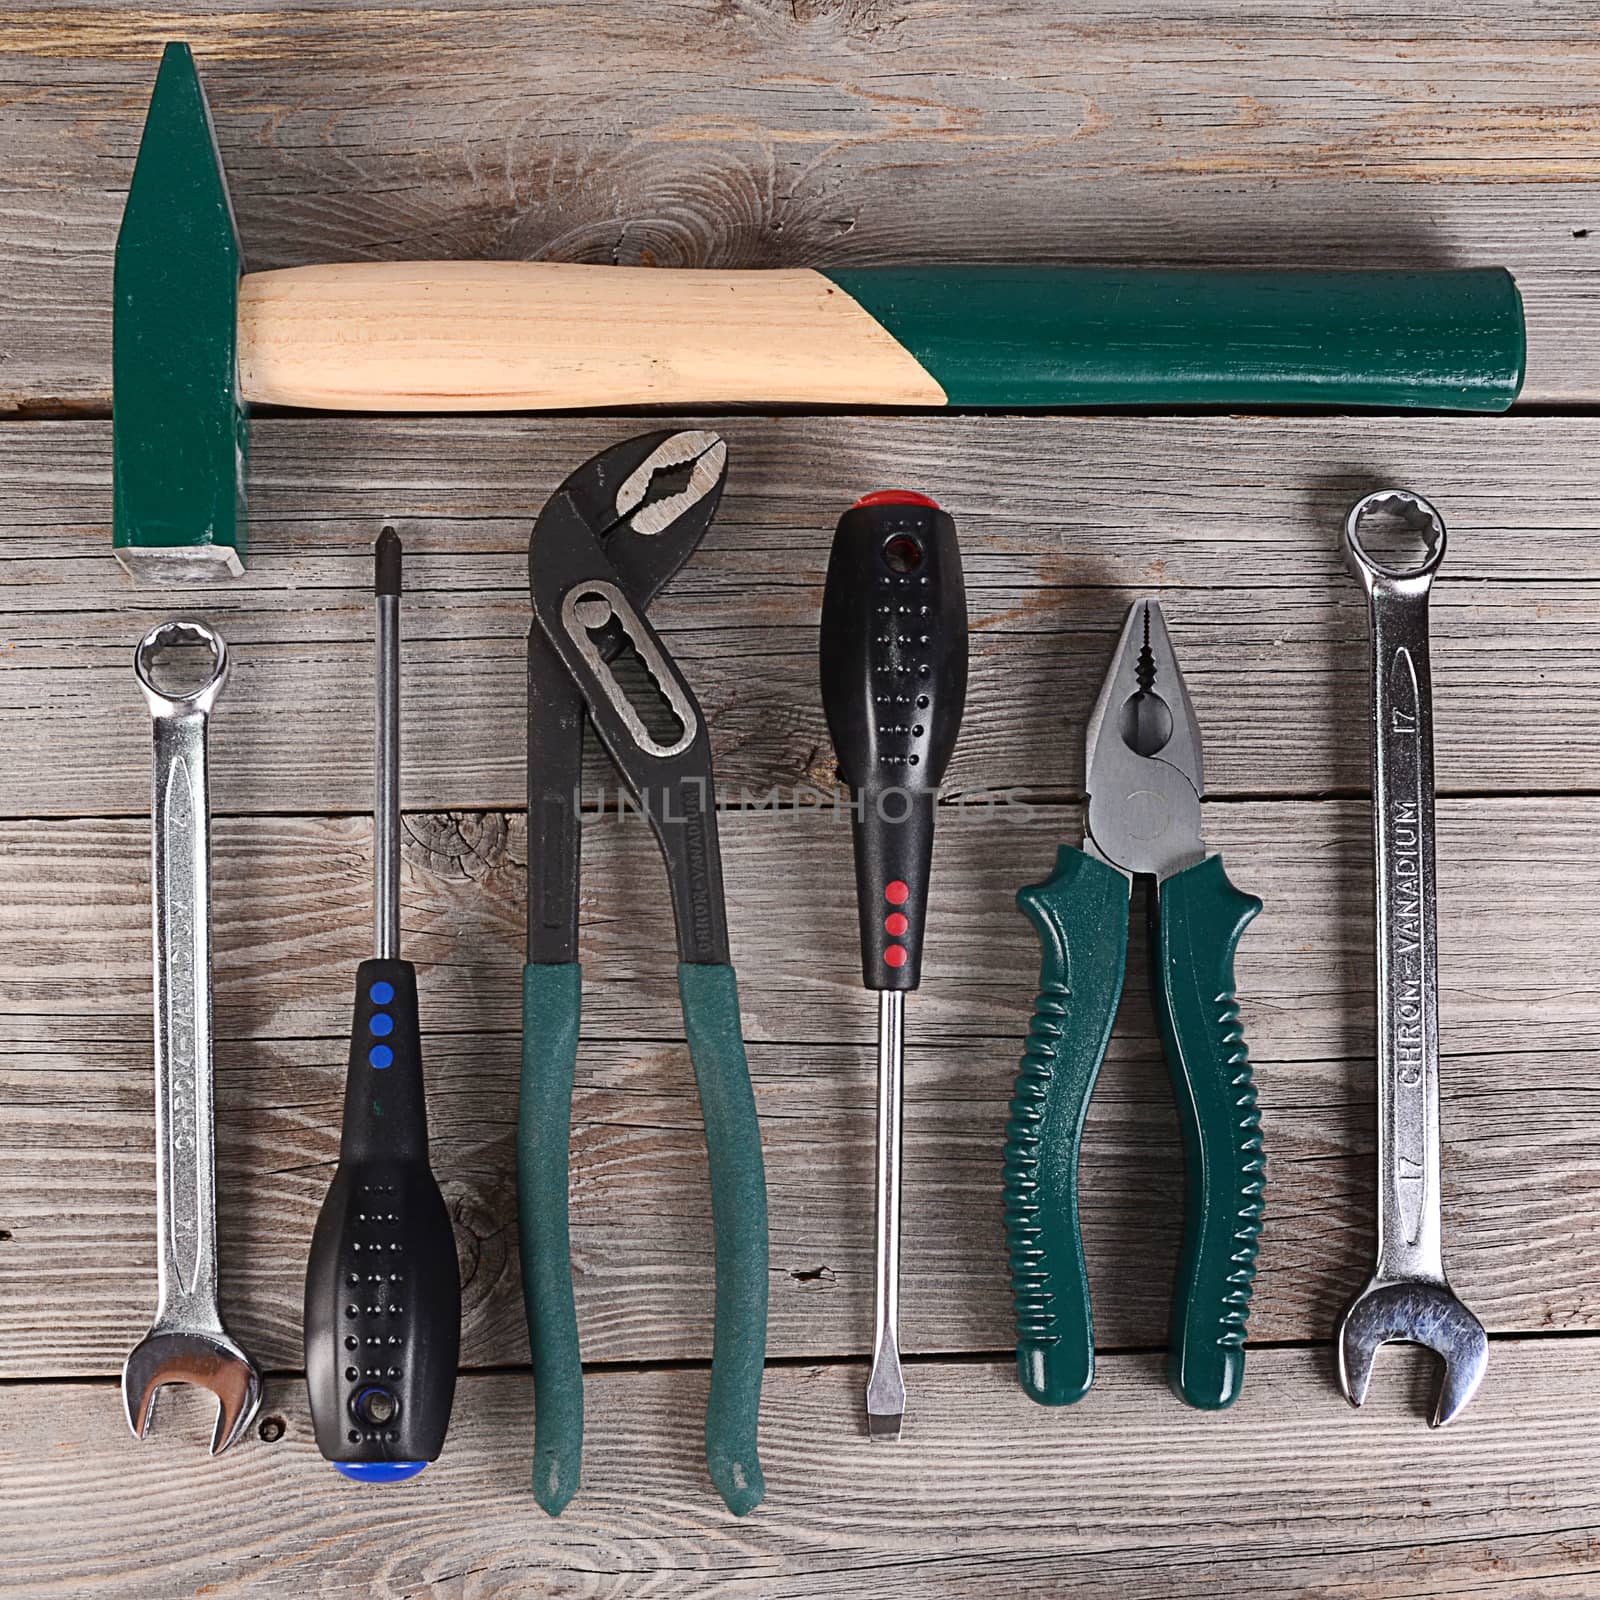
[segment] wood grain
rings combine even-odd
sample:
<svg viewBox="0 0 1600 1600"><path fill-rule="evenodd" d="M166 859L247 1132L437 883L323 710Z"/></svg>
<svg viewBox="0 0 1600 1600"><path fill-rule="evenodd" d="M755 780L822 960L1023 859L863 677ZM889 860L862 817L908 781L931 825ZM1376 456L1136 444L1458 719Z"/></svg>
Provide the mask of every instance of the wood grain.
<svg viewBox="0 0 1600 1600"><path fill-rule="evenodd" d="M1521 1048L1581 1053L1600 1045L1595 973L1551 954L1566 949L1578 908L1600 894L1600 855L1588 800L1442 801L1439 808L1441 1011L1446 1046L1471 1053ZM1267 901L1239 950L1239 982L1256 1051L1267 1059L1352 1059L1371 1049L1372 969L1370 827L1365 803L1255 802L1208 806L1204 829L1236 881ZM220 1040L336 1038L347 1033L353 968L370 946L370 836L365 819L223 819L214 826L217 1028ZM0 833L10 881L0 904L0 1039L91 1049L148 1026L148 824L127 821L5 824ZM725 813L720 826L730 925L747 1038L772 1043L864 1043L872 1007L861 991L848 827L832 814ZM1082 840L1076 807L1016 807L1017 815L952 809L937 834L924 983L907 1015L911 1039L1021 1039L1039 963L1036 939L1012 901L1017 887L1047 875L1059 844ZM422 1022L429 1034L518 1031L525 914L524 819L491 814L407 817L402 884L403 948L422 971ZM665 879L648 827L633 815L594 820L586 830L582 887L585 1036L617 1040L681 1037ZM1144 983L1142 941L1134 939L1129 981Z"/></svg>
<svg viewBox="0 0 1600 1600"><path fill-rule="evenodd" d="M972 11L931 0L731 0L717 6L627 4L598 20L581 8L482 2L385 8L348 1L297 9L208 2L167 11L32 2L7 16L0 138L8 157L0 189L0 405L25 411L108 403L111 251L161 43L177 34L192 40L213 109L249 266L268 269L337 260L508 259L672 267L843 266L909 262L1374 266L1506 264L1520 276L1530 317L1529 401L1571 403L1600 398L1600 338L1594 277L1600 170L1590 124L1600 84L1600 48L1585 4L1542 5L1532 19L1497 2L1411 8L1398 35L1393 13L1364 0L1236 8L1176 0L1155 17L1132 0L1069 7L1009 0Z"/></svg>
<svg viewBox="0 0 1600 1600"><path fill-rule="evenodd" d="M5 1294L0 1299L1 1378L114 1375L148 1322L155 1292L148 1053L124 1045L66 1067L60 1052L14 1051L6 1075ZM583 1353L594 1362L707 1359L711 1350L712 1233L703 1139L690 1066L682 1045L645 1039L583 1046L572 1132L572 1245ZM1571 1111L1600 1091L1593 1057L1557 1056L1559 1085L1541 1083L1542 1055L1450 1055L1443 1061L1447 1247L1453 1282L1493 1332L1581 1332L1595 1321L1597 1160L1591 1133ZM750 1052L764 1137L771 1218L770 1355L807 1361L871 1351L873 1068L866 1046L753 1045ZM914 1047L908 1067L902 1349L920 1355L994 1353L1015 1343L1001 1219L999 1160L1017 1045L982 1042ZM219 1080L223 1296L228 1326L271 1371L302 1366L300 1310L312 1227L332 1172L342 1083L342 1040L229 1046ZM1372 1266L1373 1160L1372 1071L1361 1062L1260 1062L1257 1069L1269 1158L1268 1213L1250 1328L1252 1345L1325 1340ZM1182 1156L1167 1077L1146 1018L1128 1018L1094 1101L1085 1139L1081 1194L1101 1351L1164 1348L1182 1212ZM464 1367L474 1369L527 1365L513 1198L518 1039L492 1035L427 1039L433 1160L452 1212L465 1285ZM1542 1185L1528 1192L1526 1139L1539 1139Z"/></svg>
<svg viewBox="0 0 1600 1600"><path fill-rule="evenodd" d="M109 557L109 426L109 403L110 255L161 43L191 38L210 94L250 268L442 258L730 269L941 262L1513 268L1529 309L1531 406L1599 405L1600 47L1591 5L1279 0L1272 5L811 0L569 6L488 0L292 7L200 0L168 11L22 0L0 28L0 409L0 594L0 1451L7 1592L33 1600L584 1595L1280 1600L1589 1600L1600 1588L1600 1326L1596 1148L1600 1013L1590 925L1600 883L1598 418L712 417L732 443L731 489L707 544L651 610L713 720L732 928L772 1189L772 1354L763 1431L770 1503L739 1525L722 1516L701 1464L712 1259L703 1146L675 998L660 864L641 827L611 816L590 826L584 873L585 1014L573 1139L573 1240L590 1403L585 1490L559 1523L527 1495L532 1416L513 1229L512 1150L524 885L525 540L550 489L590 452L668 418L255 419L248 579L177 594L131 585ZM1209 838L1266 906L1238 958L1272 1167L1247 1386L1235 1411L1202 1417L1171 1399L1159 1355L1177 1236L1178 1144L1139 948L1085 1143L1085 1223L1103 1356L1092 1397L1065 1415L1029 1406L1009 1373L998 1148L1038 953L1011 896L1079 832L1083 726L1127 601L1146 592L1164 601L1206 736ZM898 1450L869 1449L859 1419L870 1311L871 1010L856 973L848 848L837 816L750 810L750 797L833 783L814 670L821 574L835 516L867 488L927 488L958 517L974 618L972 695L952 782L1030 791L1033 812L946 808L925 983L910 1007L905 1315L912 1416ZM298 1379L300 1272L333 1149L354 967L369 941L370 541L386 519L407 538L405 941L421 972L435 1146L467 1275L466 1363L446 1458L415 1484L369 1493L317 1459ZM1436 604L1446 1248L1455 1282L1496 1333L1486 1388L1451 1430L1424 1426L1434 1369L1417 1351L1386 1352L1365 1413L1337 1397L1325 1339L1366 1265L1372 1202L1371 935L1363 608L1335 543L1348 504L1385 481L1429 494L1452 530ZM148 1443L129 1438L112 1378L152 1304L147 721L128 658L148 621L202 609L234 645L238 671L215 722L223 1298L230 1322L269 1366L267 1434L211 1462L203 1407L169 1394Z"/></svg>
<svg viewBox="0 0 1600 1600"><path fill-rule="evenodd" d="M27 1595L169 1600L175 1593L295 1600L307 1594L502 1600L523 1596L892 1597L1031 1597L1272 1600L1291 1594L1358 1600L1586 1600L1600 1580L1600 1549L1590 1528L1600 1484L1591 1418L1600 1402L1600 1340L1496 1341L1484 1390L1460 1424L1434 1432L1422 1420L1433 1369L1419 1351L1386 1352L1366 1410L1354 1413L1333 1388L1326 1350L1259 1352L1239 1405L1219 1417L1187 1410L1168 1393L1157 1357L1120 1355L1101 1362L1091 1397L1067 1413L1032 1406L1003 1363L911 1366L907 1434L892 1451L861 1436L859 1363L769 1370L761 1436L769 1498L738 1523L717 1505L701 1460L702 1371L590 1374L583 1489L559 1522L544 1518L530 1499L531 1381L519 1374L465 1378L444 1457L418 1480L377 1492L342 1482L316 1454L299 1383L269 1382L264 1413L275 1442L253 1437L216 1462L204 1455L205 1414L188 1397L166 1398L147 1442L128 1436L111 1383L0 1388L0 1466L8 1486L8 1578Z"/></svg>
<svg viewBox="0 0 1600 1600"><path fill-rule="evenodd" d="M1434 618L1439 784L1456 793L1600 788L1600 723L1589 713L1600 650L1600 527L1593 515L1600 428L1586 420L735 419L716 419L730 438L731 488L710 538L651 610L711 719L718 778L734 793L834 783L814 664L822 574L836 516L865 489L906 482L935 493L959 519L974 633L970 706L949 778L954 786L1070 793L1082 785L1082 731L1129 600L1141 592L1162 597L1204 731L1213 795L1351 793L1367 785L1365 604L1340 562L1337 532L1348 505L1375 484L1400 481L1435 496L1452 530ZM556 484L591 452L643 424L517 419L397 421L313 419L263 423L255 430L252 568L246 581L174 590L133 586L109 561L109 430L97 423L0 426L0 519L10 528L0 563L0 703L13 759L0 805L11 816L139 812L148 805L148 734L128 663L139 633L175 608L204 609L233 646L234 673L215 720L214 804L222 811L365 809L370 803L371 537L391 518L407 539L404 802L420 810L525 805L526 543L532 520Z"/></svg>
<svg viewBox="0 0 1600 1600"><path fill-rule="evenodd" d="M14 881L0 913L0 1101L14 1109L0 1141L0 1211L7 1291L0 1299L0 1377L113 1372L140 1329L152 1282L146 831L141 823L10 825L0 835ZM1497 1332L1594 1327L1600 1168L1585 1112L1600 1089L1600 1030L1592 974L1552 969L1572 911L1600 892L1600 861L1586 801L1445 801L1440 812L1440 923L1448 1245L1455 1282ZM1207 829L1235 879L1267 901L1239 951L1238 978L1265 1118L1271 1177L1253 1337L1322 1339L1369 1266L1373 1144L1369 847L1364 805L1275 803L1209 807ZM354 964L369 939L366 823L254 818L217 828L218 1061L226 1283L232 1326L275 1368L298 1364L300 1286L311 1229L334 1159ZM792 821L736 812L723 829L730 918L773 1201L773 1353L810 1358L862 1352L869 1332L873 1018L859 984L845 830L825 816ZM585 1024L573 1134L573 1222L583 1336L594 1360L703 1356L709 1341L711 1234L702 1135L677 1009L664 883L643 825L613 817L589 830L584 881ZM1075 808L1051 807L1029 824L952 817L939 836L925 985L909 1006L905 1338L912 1351L995 1351L1012 1339L1000 1220L999 1164L1006 1110L1037 971L1037 943L1010 897L1078 833ZM515 1245L514 1162L524 851L521 819L410 817L404 893L407 953L419 962L435 1149L468 1279L466 1361L475 1367L525 1360ZM1163 1342L1180 1211L1180 1153L1139 939L1111 1063L1093 1102L1082 1189L1103 1344L1147 1348ZM123 1243L114 1262L96 1248L109 1225ZM1526 1177L1529 1146L1539 1148L1539 1184Z"/></svg>
<svg viewBox="0 0 1600 1600"><path fill-rule="evenodd" d="M445 412L739 404L924 407L946 405L945 390L875 317L810 268L759 273L687 270L651 276L580 264L503 262L337 263L246 275L239 288L239 384L247 402L358 411Z"/></svg>

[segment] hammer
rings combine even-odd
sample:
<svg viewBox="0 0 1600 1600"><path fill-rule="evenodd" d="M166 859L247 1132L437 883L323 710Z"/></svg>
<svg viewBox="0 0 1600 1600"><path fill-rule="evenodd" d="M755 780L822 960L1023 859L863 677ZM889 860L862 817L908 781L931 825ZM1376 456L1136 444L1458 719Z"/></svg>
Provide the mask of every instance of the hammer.
<svg viewBox="0 0 1600 1600"><path fill-rule="evenodd" d="M1505 269L1310 271L961 267L664 271L541 262L338 263L246 274L211 119L188 45L169 42L162 57L118 239L114 283L114 540L117 557L136 577L204 580L243 572L245 470L250 402L334 410L451 412L598 407L750 405L1025 408L1144 406L1411 408L1495 412L1511 406L1522 384L1526 337L1518 287Z"/></svg>

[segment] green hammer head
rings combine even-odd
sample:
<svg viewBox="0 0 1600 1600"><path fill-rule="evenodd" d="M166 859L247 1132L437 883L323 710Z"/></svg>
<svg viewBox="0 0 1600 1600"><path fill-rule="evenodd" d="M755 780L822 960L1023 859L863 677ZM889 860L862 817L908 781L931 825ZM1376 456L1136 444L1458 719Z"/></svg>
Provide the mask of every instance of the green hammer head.
<svg viewBox="0 0 1600 1600"><path fill-rule="evenodd" d="M115 251L113 348L114 542L117 558L135 577L183 580L242 574L245 544L244 485L249 418L238 391L236 356L241 251L211 119L187 44L167 44L155 85Z"/></svg>

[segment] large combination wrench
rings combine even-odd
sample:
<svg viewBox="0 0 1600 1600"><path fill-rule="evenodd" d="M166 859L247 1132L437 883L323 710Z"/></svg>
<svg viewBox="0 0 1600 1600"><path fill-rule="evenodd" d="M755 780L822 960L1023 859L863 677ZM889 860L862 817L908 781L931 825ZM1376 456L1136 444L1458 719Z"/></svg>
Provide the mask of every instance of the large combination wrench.
<svg viewBox="0 0 1600 1600"><path fill-rule="evenodd" d="M1469 1404L1486 1370L1489 1343L1482 1324L1451 1290L1444 1269L1441 1232L1433 754L1428 605L1431 582L1446 550L1444 523L1429 502L1403 491L1385 490L1367 496L1350 510L1344 532L1347 554L1368 595L1372 654L1373 803L1376 875L1378 1132L1377 1255L1374 1273L1341 1320L1338 1339L1339 1376L1346 1397L1358 1407L1366 1397L1377 1348L1389 1341L1426 1345L1442 1358L1445 1370L1431 1425L1446 1425ZM1416 565L1398 568L1377 562L1362 542L1362 523L1370 516L1393 518L1424 541L1425 553Z"/></svg>
<svg viewBox="0 0 1600 1600"><path fill-rule="evenodd" d="M164 622L146 634L135 651L134 668L153 718L152 856L158 1303L153 1325L126 1360L121 1383L128 1422L136 1437L146 1436L159 1387L184 1382L210 1390L219 1401L211 1453L224 1451L246 1429L260 1402L261 1379L253 1362L224 1329L219 1312L214 1160L209 825L207 718L228 673L227 647L221 637L201 621ZM211 670L204 684L181 692L155 682L159 653L174 646L199 644L211 652Z"/></svg>

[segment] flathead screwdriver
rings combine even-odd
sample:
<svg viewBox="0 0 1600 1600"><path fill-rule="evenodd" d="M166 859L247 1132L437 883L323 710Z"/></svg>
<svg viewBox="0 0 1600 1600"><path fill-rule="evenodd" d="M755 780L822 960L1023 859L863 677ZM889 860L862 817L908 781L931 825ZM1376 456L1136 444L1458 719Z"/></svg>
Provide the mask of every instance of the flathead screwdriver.
<svg viewBox="0 0 1600 1600"><path fill-rule="evenodd" d="M905 1407L898 1327L905 993L919 985L938 791L960 727L967 680L967 621L963 580L954 522L931 498L906 491L885 491L861 498L839 521L830 555L822 613L820 664L824 708L841 776L852 792L851 808L864 984L879 995L877 1126L875 1173L875 1346L866 1397L868 1432L873 1439L899 1439Z"/></svg>

